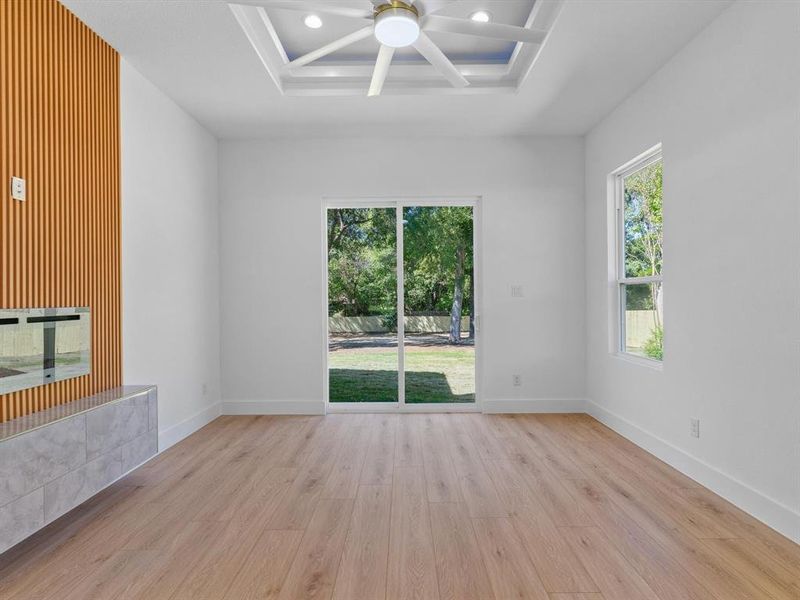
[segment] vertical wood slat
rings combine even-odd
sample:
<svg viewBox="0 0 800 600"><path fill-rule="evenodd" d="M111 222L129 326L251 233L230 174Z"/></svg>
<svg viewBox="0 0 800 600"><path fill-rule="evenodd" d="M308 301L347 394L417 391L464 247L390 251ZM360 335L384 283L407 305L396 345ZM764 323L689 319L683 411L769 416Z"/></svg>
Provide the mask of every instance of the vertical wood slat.
<svg viewBox="0 0 800 600"><path fill-rule="evenodd" d="M92 323L92 374L0 396L0 423L121 384L121 234L119 124L119 58L116 52L56 0L1 0L0 5L0 225L0 308L90 306ZM17 202L10 197L10 177L20 176L27 180L27 202Z"/></svg>

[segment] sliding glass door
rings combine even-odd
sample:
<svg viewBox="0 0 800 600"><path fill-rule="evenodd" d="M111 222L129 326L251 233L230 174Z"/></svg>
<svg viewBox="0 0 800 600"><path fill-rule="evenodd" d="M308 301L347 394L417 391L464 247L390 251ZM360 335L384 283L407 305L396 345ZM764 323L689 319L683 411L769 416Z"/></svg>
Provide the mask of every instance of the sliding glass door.
<svg viewBox="0 0 800 600"><path fill-rule="evenodd" d="M395 208L367 207L363 208L329 208L327 212L328 300L328 379L329 399L330 403L398 403L399 346L397 328L397 233Z"/></svg>
<svg viewBox="0 0 800 600"><path fill-rule="evenodd" d="M330 407L343 409L396 408L404 409L467 407L476 402L476 287L475 201L424 203L396 201L327 203L325 212L327 261L327 388Z"/></svg>
<svg viewBox="0 0 800 600"><path fill-rule="evenodd" d="M405 402L409 404L473 403L475 399L475 344L474 309L475 303L473 210L472 206L407 206L403 210L404 353Z"/></svg>

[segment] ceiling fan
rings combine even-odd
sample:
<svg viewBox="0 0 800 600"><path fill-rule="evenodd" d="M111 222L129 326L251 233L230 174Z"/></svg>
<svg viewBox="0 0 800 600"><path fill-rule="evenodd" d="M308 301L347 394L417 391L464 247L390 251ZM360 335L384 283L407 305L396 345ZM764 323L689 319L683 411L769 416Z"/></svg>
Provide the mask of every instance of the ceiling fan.
<svg viewBox="0 0 800 600"><path fill-rule="evenodd" d="M327 1L312 2L293 0L273 1L268 6L277 8L324 13L370 21L365 27L295 59L286 64L287 69L299 68L368 37L374 36L380 47L367 96L380 96L393 58L397 48L413 47L444 77L455 87L464 87L470 85L468 81L427 34L427 32L442 32L541 45L548 33L543 30L450 17L434 14L456 0L371 0L373 8L338 7ZM248 3L257 3L258 0L244 0Z"/></svg>

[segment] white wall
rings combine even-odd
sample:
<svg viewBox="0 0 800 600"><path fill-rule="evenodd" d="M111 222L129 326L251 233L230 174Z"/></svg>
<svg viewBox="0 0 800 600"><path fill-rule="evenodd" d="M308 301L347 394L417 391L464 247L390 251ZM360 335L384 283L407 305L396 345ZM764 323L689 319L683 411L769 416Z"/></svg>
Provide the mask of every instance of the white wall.
<svg viewBox="0 0 800 600"><path fill-rule="evenodd" d="M223 142L221 146L221 220L223 397L227 410L322 412L324 371L323 196L483 196L483 399L493 401L492 408L575 408L584 395L583 143L577 138L500 139L344 140ZM525 298L510 298L511 284L524 285ZM512 387L512 373L522 374L523 387ZM542 401L509 404L505 400Z"/></svg>
<svg viewBox="0 0 800 600"><path fill-rule="evenodd" d="M652 451L783 532L800 541L800 295L798 260L800 253L800 157L798 153L800 97L798 16L800 4L787 2L742 2L733 5L639 90L588 135L586 143L586 266L587 272L588 394L593 401L592 412ZM611 171L660 141L664 146L664 266L665 358L662 372L631 364L610 354L609 315L616 309L608 276L607 177ZM701 438L689 437L689 418L701 419Z"/></svg>
<svg viewBox="0 0 800 600"><path fill-rule="evenodd" d="M126 384L150 383L159 385L159 425L161 450L219 414L220 383L219 328L218 144L216 139L126 62L121 62L123 329L123 376Z"/></svg>

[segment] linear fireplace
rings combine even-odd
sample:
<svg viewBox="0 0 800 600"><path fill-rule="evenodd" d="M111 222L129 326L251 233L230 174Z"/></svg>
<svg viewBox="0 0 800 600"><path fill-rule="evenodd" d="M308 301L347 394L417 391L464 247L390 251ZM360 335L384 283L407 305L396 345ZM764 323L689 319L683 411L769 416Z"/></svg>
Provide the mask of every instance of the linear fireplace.
<svg viewBox="0 0 800 600"><path fill-rule="evenodd" d="M0 309L0 394L7 393L89 374L91 369L90 365L91 339L90 308L86 307L61 307L55 308Z"/></svg>

